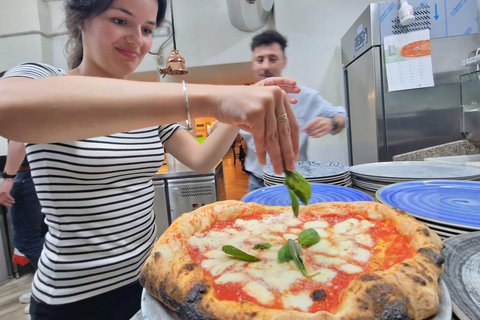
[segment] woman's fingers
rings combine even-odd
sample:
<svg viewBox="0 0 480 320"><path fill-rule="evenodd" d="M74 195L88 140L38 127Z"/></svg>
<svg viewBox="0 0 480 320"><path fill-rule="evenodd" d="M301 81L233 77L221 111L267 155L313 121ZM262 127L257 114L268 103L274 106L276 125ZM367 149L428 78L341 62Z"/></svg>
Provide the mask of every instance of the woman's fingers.
<svg viewBox="0 0 480 320"><path fill-rule="evenodd" d="M296 85L296 81L290 78L284 77L272 77L265 79L258 82L254 85L263 86L277 86L287 93L299 94L298 93L302 90ZM288 97L289 101L292 105L293 104L297 103L297 99L293 97Z"/></svg>
<svg viewBox="0 0 480 320"><path fill-rule="evenodd" d="M270 160L274 170L278 174L282 174L284 165L289 170L294 170L298 152L298 136L299 138L298 126L293 111L286 95L284 92L274 92L274 107L273 111L267 111L265 118L265 147L270 157ZM259 162L264 165L264 148L259 156Z"/></svg>

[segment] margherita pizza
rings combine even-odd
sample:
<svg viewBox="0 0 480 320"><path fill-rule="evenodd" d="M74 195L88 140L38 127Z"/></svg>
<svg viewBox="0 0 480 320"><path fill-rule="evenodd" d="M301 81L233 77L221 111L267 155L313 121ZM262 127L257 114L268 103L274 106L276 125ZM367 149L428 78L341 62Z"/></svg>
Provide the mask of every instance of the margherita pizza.
<svg viewBox="0 0 480 320"><path fill-rule="evenodd" d="M405 57L416 57L420 56L429 55L431 54L430 41L431 40L420 40L422 41L418 41L410 43L404 46L400 49L400 54Z"/></svg>
<svg viewBox="0 0 480 320"><path fill-rule="evenodd" d="M212 204L183 215L174 222L153 246L152 251L143 268L140 279L143 286L154 296L186 319L415 319L425 319L435 314L439 306L440 290L438 284L444 260L440 253L443 245L439 237L424 225L408 215L375 202L337 203L321 203L301 207L297 218L290 207L270 206L234 201L224 201Z"/></svg>

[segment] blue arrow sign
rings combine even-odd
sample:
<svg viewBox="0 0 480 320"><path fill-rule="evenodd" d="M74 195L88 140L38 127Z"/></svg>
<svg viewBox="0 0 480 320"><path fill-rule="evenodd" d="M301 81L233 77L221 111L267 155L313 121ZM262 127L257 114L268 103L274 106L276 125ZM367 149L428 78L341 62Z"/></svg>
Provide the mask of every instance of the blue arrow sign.
<svg viewBox="0 0 480 320"><path fill-rule="evenodd" d="M437 21L439 17L437 10L437 5L435 2L435 15L434 17Z"/></svg>

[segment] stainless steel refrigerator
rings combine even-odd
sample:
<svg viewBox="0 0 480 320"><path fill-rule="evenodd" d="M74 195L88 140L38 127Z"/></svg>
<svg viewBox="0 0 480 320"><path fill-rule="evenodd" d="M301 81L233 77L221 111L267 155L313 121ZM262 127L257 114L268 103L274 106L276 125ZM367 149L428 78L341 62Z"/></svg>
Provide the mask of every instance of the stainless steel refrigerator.
<svg viewBox="0 0 480 320"><path fill-rule="evenodd" d="M464 139L460 129L461 108L460 75L473 71L473 67L462 67L462 61L474 54L479 45L476 0L452 0L432 1L408 0L414 8L416 21L408 26L401 26L398 17L398 1L383 2L370 4L341 39L342 62L344 71L345 97L349 116L348 138L350 165L386 161L391 161L393 156L428 147ZM431 56L434 86L414 89L389 92L386 70L384 37L416 31L430 29Z"/></svg>

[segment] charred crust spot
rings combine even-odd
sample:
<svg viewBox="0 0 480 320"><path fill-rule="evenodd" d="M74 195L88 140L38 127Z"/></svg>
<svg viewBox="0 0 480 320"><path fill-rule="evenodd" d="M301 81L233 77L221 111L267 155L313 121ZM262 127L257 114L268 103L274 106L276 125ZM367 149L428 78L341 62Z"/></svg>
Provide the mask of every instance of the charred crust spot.
<svg viewBox="0 0 480 320"><path fill-rule="evenodd" d="M400 263L404 266L407 267L411 267L411 265L407 263Z"/></svg>
<svg viewBox="0 0 480 320"><path fill-rule="evenodd" d="M202 299L204 294L208 291L208 287L204 284L197 284L192 288L191 288L187 296L186 301L188 303L193 303L197 301Z"/></svg>
<svg viewBox="0 0 480 320"><path fill-rule="evenodd" d="M209 309L209 305L208 302L205 306L206 309Z"/></svg>
<svg viewBox="0 0 480 320"><path fill-rule="evenodd" d="M375 302L382 303L382 304L386 302L388 297L391 293L392 292L392 288L391 287L384 284L375 284L366 290L366 292Z"/></svg>
<svg viewBox="0 0 480 320"><path fill-rule="evenodd" d="M312 299L315 301L320 301L324 300L327 296L326 292L322 289L316 289L318 290L314 290L311 294Z"/></svg>
<svg viewBox="0 0 480 320"><path fill-rule="evenodd" d="M186 273L193 271L196 267L198 267L199 266L195 263L191 263L183 265L179 272L180 274L185 272Z"/></svg>
<svg viewBox="0 0 480 320"><path fill-rule="evenodd" d="M381 279L381 277L377 275L373 274L363 274L362 276L361 274L360 280L365 282L377 280Z"/></svg>
<svg viewBox="0 0 480 320"><path fill-rule="evenodd" d="M208 288L206 284L197 284L190 290L188 295L184 302L172 298L172 296L167 293L165 286L161 284L158 291L159 295L163 301L177 311L183 318L191 320L216 320L213 318L207 316L198 309L195 302L202 299L202 294L206 293Z"/></svg>
<svg viewBox="0 0 480 320"><path fill-rule="evenodd" d="M383 320L413 320L413 317L408 313L407 306L408 302L407 299L403 299L405 300L398 300L391 303L385 305L383 313L382 313L380 318Z"/></svg>
<svg viewBox="0 0 480 320"><path fill-rule="evenodd" d="M406 215L408 214L404 211L400 209L396 209L396 211L400 214Z"/></svg>
<svg viewBox="0 0 480 320"><path fill-rule="evenodd" d="M160 259L162 255L161 254L160 252L156 251L153 255L154 260L156 260Z"/></svg>
<svg viewBox="0 0 480 320"><path fill-rule="evenodd" d="M438 253L428 248L420 248L417 252L429 255L431 259L436 265L440 266L445 263L445 258Z"/></svg>
<svg viewBox="0 0 480 320"><path fill-rule="evenodd" d="M417 276L414 276L413 279L414 281L419 283L423 285L426 285L426 281L423 279Z"/></svg>
<svg viewBox="0 0 480 320"><path fill-rule="evenodd" d="M252 318L256 317L257 313L258 312L252 312L251 315Z"/></svg>
<svg viewBox="0 0 480 320"><path fill-rule="evenodd" d="M433 280L431 276L427 275L426 276L427 280L430 282L434 281Z"/></svg>
<svg viewBox="0 0 480 320"><path fill-rule="evenodd" d="M368 310L370 307L367 301L365 301L361 299L357 299L358 305L360 309L364 310Z"/></svg>
<svg viewBox="0 0 480 320"><path fill-rule="evenodd" d="M142 287L145 287L146 279L147 278L145 274L143 273L141 273L139 278L139 282Z"/></svg>
<svg viewBox="0 0 480 320"><path fill-rule="evenodd" d="M425 236L426 235L427 237L430 236L430 234L428 230L428 229L425 228L423 229L422 230Z"/></svg>

